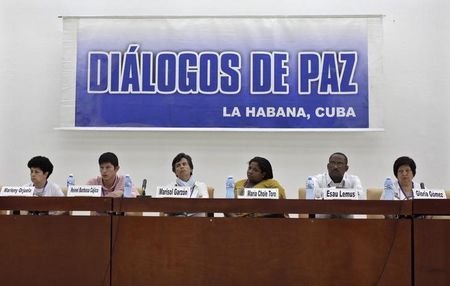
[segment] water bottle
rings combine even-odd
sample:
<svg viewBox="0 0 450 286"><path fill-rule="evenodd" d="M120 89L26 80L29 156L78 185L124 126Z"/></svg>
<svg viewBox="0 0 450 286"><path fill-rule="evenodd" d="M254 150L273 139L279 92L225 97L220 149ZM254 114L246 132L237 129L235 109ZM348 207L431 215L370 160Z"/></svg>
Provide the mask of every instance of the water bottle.
<svg viewBox="0 0 450 286"><path fill-rule="evenodd" d="M124 197L127 198L133 197L132 190L132 181L130 175L126 174L128 175L125 175L124 186Z"/></svg>
<svg viewBox="0 0 450 286"><path fill-rule="evenodd" d="M67 179L67 189L71 188L70 187L75 185L75 180L73 174L70 174Z"/></svg>
<svg viewBox="0 0 450 286"><path fill-rule="evenodd" d="M226 198L234 198L234 192L235 184L233 176L228 176L226 180Z"/></svg>
<svg viewBox="0 0 450 286"><path fill-rule="evenodd" d="M309 200L313 200L314 198L314 190L315 188L313 179L310 175L307 179L306 186L306 199Z"/></svg>
<svg viewBox="0 0 450 286"><path fill-rule="evenodd" d="M388 176L385 180L384 185L384 200L393 200L394 198L394 187L392 179L389 177Z"/></svg>

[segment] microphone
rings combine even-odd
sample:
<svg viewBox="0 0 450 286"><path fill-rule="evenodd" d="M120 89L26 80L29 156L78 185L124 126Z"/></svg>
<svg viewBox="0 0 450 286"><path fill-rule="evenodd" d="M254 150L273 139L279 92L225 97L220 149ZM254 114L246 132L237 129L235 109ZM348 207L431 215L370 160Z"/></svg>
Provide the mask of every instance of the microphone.
<svg viewBox="0 0 450 286"><path fill-rule="evenodd" d="M420 184L420 188L423 189L425 189L425 185L422 181Z"/></svg>
<svg viewBox="0 0 450 286"><path fill-rule="evenodd" d="M146 197L144 196L146 196L145 190L146 192L147 180L148 179L143 179L142 186L142 196Z"/></svg>

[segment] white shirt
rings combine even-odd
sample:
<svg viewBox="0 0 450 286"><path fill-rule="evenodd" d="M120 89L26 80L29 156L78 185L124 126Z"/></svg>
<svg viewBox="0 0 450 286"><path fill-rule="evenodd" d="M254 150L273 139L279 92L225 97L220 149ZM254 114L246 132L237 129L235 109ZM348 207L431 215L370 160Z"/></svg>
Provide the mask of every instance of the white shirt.
<svg viewBox="0 0 450 286"><path fill-rule="evenodd" d="M358 193L358 200L367 200L367 191L362 188L361 182L358 176L345 173L341 182L337 183L334 182L329 175L328 172L311 177L314 179L314 194L316 199L323 199L323 194L322 189L332 187L348 189L355 189ZM332 214L316 214L315 217L318 218L366 218L366 215L362 215L342 214L338 215Z"/></svg>
<svg viewBox="0 0 450 286"><path fill-rule="evenodd" d="M367 200L367 191L363 189L361 182L358 176L345 173L341 182L337 183L333 182L327 171L327 173L319 174L312 177L314 181L315 191L315 198L322 198L323 194L321 193L321 189L333 187L347 189L353 189L357 190L358 194L358 200Z"/></svg>
<svg viewBox="0 0 450 286"><path fill-rule="evenodd" d="M403 200L414 199L411 197L407 198L401 188L399 184L398 180L393 183L394 189L394 200ZM381 196L381 200L385 200L384 195L385 197L385 190L383 187L383 192ZM416 185L413 181L412 183L412 187L416 186Z"/></svg>
<svg viewBox="0 0 450 286"><path fill-rule="evenodd" d="M41 189L35 187L34 196L54 197L63 196L64 196L64 194L59 186L53 182L47 181L46 185L43 188L39 188ZM30 183L25 185L28 187L32 187L34 186L33 183Z"/></svg>

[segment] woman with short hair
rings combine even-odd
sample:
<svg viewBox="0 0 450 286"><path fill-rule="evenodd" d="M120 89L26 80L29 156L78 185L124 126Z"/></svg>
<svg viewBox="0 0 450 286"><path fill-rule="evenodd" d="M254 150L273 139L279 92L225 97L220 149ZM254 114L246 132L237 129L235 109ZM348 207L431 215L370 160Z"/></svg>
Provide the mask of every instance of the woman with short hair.
<svg viewBox="0 0 450 286"><path fill-rule="evenodd" d="M168 185L168 187L189 187L189 198L208 198L209 196L207 186L205 183L201 182L195 180L193 176L193 170L194 168L191 156L187 154L183 153L178 153L175 157L172 162L172 170L176 177L175 182ZM183 212L181 213L166 213L165 216L180 216L199 217L203 217L207 216L206 213L191 213Z"/></svg>
<svg viewBox="0 0 450 286"><path fill-rule="evenodd" d="M397 180L398 181L393 182L394 190L394 200L406 200L413 199L413 189L420 187L412 181L416 174L416 165L413 159L407 156L403 156L396 159L393 166L393 172ZM382 194L381 199L385 199L385 192L384 189Z"/></svg>

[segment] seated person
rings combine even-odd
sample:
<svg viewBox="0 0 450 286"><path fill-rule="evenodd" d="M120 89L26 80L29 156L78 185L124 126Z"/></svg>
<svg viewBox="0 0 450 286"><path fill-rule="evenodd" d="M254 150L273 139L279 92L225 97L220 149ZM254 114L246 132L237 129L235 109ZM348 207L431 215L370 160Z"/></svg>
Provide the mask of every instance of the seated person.
<svg viewBox="0 0 450 286"><path fill-rule="evenodd" d="M172 171L176 177L176 181L166 186L169 186L167 187L186 186L190 187L190 198L208 198L209 196L206 184L202 182L196 181L193 176L193 165L192 158L188 155L184 153L180 153L176 155L172 162ZM206 213L191 213L182 212L178 213L166 213L165 216L178 216L201 217L207 217Z"/></svg>
<svg viewBox="0 0 450 286"><path fill-rule="evenodd" d="M52 182L48 181L48 179L52 173L54 167L50 160L46 157L40 156L35 156L29 160L27 165L30 170L30 178L32 182L26 185L28 187L32 186L35 187L34 196L45 197L54 197L65 196L61 189L58 185ZM53 211L48 212L44 211L30 211L29 213L34 215L53 214L61 214L65 212Z"/></svg>
<svg viewBox="0 0 450 286"><path fill-rule="evenodd" d="M348 159L346 155L339 152L335 152L329 157L329 161L327 165L327 172L323 174L319 174L315 176L312 176L314 182L315 190L315 195L314 193L316 199L323 199L323 194L320 189L335 187L337 188L348 189L353 189L357 190L359 200L367 200L367 195L366 190L363 189L359 177L354 175L348 174L347 172L349 168L348 163ZM355 215L340 215L320 214L316 214L316 218L353 218Z"/></svg>
<svg viewBox="0 0 450 286"><path fill-rule="evenodd" d="M125 176L116 174L120 168L118 158L115 154L110 152L106 152L101 155L98 160L100 171L100 175L95 178L90 179L87 183L87 185L102 185L102 196L107 197L122 197L124 192L124 188ZM137 198L138 194L137 189L133 185L132 192L133 196Z"/></svg>
<svg viewBox="0 0 450 286"><path fill-rule="evenodd" d="M54 167L50 160L46 157L40 156L35 156L29 160L27 165L30 170L30 178L32 182L25 186L35 186L34 196L65 196L61 189L58 185L52 182L48 181L48 179L52 173Z"/></svg>
<svg viewBox="0 0 450 286"><path fill-rule="evenodd" d="M209 198L208 189L205 183L200 182L195 180L192 174L194 167L191 156L187 154L183 153L179 153L172 161L172 172L175 174L176 178L175 182L169 184L167 187L189 187L191 191L190 190L189 197L192 198ZM191 213L182 212L178 213L166 213L165 216L179 216L202 217L207 217L206 213Z"/></svg>
<svg viewBox="0 0 450 286"><path fill-rule="evenodd" d="M418 189L419 185L414 184L413 179L416 173L416 165L413 159L405 156L400 157L394 162L393 169L394 174L398 181L393 182L394 190L394 200L406 200L413 199L413 188L417 187ZM381 198L383 201L385 198L385 192L383 188L383 192Z"/></svg>
<svg viewBox="0 0 450 286"><path fill-rule="evenodd" d="M255 157L248 162L247 179L243 179L236 182L235 187L235 197L243 192L244 188L269 188L278 189L279 193L279 199L286 199L285 191L278 181L274 180L273 177L272 167L270 163L267 159L260 157ZM234 217L288 217L288 214L254 213L226 213L225 216Z"/></svg>
<svg viewBox="0 0 450 286"><path fill-rule="evenodd" d="M420 188L419 184L416 184L412 181L416 174L416 165L413 159L407 156L403 156L396 159L393 166L393 171L397 181L393 182L394 196L394 200L410 200L414 199L413 192L413 188ZM407 215L406 216L402 215L386 215L385 218L391 218L412 217ZM434 216L428 215L413 215L414 218L431 218ZM385 200L385 190L383 187L383 192L380 199Z"/></svg>

